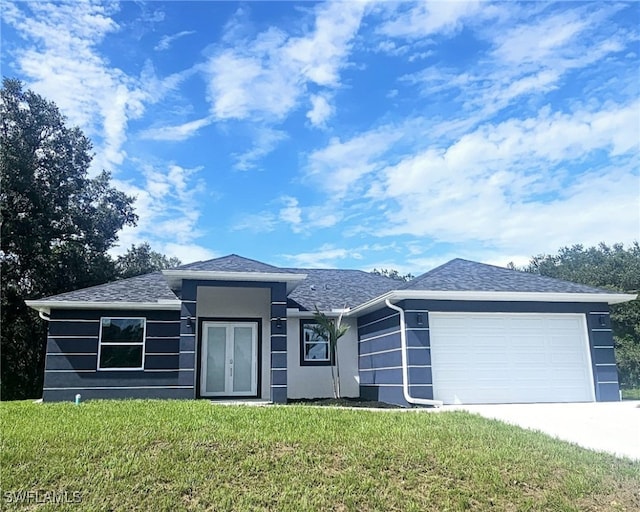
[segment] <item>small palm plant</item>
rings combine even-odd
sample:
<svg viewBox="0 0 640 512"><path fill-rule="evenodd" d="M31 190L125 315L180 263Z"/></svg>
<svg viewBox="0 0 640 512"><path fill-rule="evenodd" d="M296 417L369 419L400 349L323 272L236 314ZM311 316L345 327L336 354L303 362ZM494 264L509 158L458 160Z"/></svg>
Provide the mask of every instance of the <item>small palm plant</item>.
<svg viewBox="0 0 640 512"><path fill-rule="evenodd" d="M329 342L330 358L335 359L335 371L333 363L331 365L331 370L333 386L334 398L340 398L340 382L339 365L337 349L337 342L349 329L349 325L342 325L342 312L339 316L337 320L332 319L328 317L316 307L316 311L314 314L314 319L317 323L312 327L313 331L316 336Z"/></svg>

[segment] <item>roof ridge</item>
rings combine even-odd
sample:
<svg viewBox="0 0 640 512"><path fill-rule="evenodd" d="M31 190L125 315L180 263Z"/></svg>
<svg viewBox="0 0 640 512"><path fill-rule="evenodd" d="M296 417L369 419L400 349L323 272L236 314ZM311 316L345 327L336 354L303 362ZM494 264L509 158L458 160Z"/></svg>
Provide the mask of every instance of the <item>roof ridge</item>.
<svg viewBox="0 0 640 512"><path fill-rule="evenodd" d="M405 289L409 288L411 284L415 284L421 281L426 278L435 274L442 269L447 266L458 260L463 261L471 261L465 260L461 258L455 258L437 266L432 269L427 271L404 283L399 289Z"/></svg>
<svg viewBox="0 0 640 512"><path fill-rule="evenodd" d="M232 253L228 255L220 258L219 259L231 257L235 257L250 261L275 268L279 269L283 269L283 267L279 267L275 265L251 258L246 257L235 253Z"/></svg>
<svg viewBox="0 0 640 512"><path fill-rule="evenodd" d="M507 276L513 276L514 279L524 279L532 284L536 281L540 286L555 284L573 288L582 288L582 292L608 293L610 290L581 283L538 274L517 269L504 267L487 263L478 262L461 258L455 258L421 275L405 284L402 289L436 289L440 288L436 282L449 279L448 274L445 270L451 269L453 274L465 273L470 280L475 280L474 274L485 274L489 271L498 273L501 277L497 280L512 279ZM462 282L465 278L459 275L455 278ZM486 275L479 279L488 279ZM496 281L495 285L500 286Z"/></svg>
<svg viewBox="0 0 640 512"><path fill-rule="evenodd" d="M194 267L204 266L219 263L231 262L239 260L252 263L264 268L265 271L271 269L279 271L285 270L283 268L255 259L239 255L235 253L231 253L226 255L208 259L188 263L178 266L173 270L190 270Z"/></svg>

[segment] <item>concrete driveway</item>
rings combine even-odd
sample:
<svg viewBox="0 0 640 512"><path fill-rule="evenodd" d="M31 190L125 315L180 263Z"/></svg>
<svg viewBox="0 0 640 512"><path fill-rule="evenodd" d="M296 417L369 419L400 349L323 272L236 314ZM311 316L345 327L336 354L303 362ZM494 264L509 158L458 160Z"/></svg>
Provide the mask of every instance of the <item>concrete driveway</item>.
<svg viewBox="0 0 640 512"><path fill-rule="evenodd" d="M557 438L574 443L585 448L640 460L640 401L624 401L620 402L539 404L462 405L443 406L443 412L449 410L463 410L489 418L496 419L525 428L540 431Z"/></svg>

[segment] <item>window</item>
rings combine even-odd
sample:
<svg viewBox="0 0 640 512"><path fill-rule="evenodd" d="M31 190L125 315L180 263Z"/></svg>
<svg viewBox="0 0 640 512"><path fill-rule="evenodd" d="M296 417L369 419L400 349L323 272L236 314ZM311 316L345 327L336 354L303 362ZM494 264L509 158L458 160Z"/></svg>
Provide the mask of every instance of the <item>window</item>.
<svg viewBox="0 0 640 512"><path fill-rule="evenodd" d="M145 318L122 318L102 317L101 324L99 350L99 360L98 369L115 369L138 370L143 368L145 329Z"/></svg>
<svg viewBox="0 0 640 512"><path fill-rule="evenodd" d="M328 339L319 335L316 329L318 325L314 320L300 320L300 338L301 342L300 353L300 364L303 366L327 366L332 364L330 353L330 348Z"/></svg>

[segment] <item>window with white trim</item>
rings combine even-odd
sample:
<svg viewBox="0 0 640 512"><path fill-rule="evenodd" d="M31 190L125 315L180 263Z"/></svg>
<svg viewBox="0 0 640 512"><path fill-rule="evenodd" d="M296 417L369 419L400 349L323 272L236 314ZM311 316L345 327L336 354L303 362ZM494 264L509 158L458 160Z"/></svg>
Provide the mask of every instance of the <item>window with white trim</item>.
<svg viewBox="0 0 640 512"><path fill-rule="evenodd" d="M300 338L301 342L300 353L300 364L304 366L325 366L332 365L329 342L326 336L321 336L317 329L318 325L314 320L300 320Z"/></svg>
<svg viewBox="0 0 640 512"><path fill-rule="evenodd" d="M145 330L145 318L130 318L102 317L99 342L99 350L98 369L103 370L107 369L111 370L122 369L126 370L143 369Z"/></svg>

